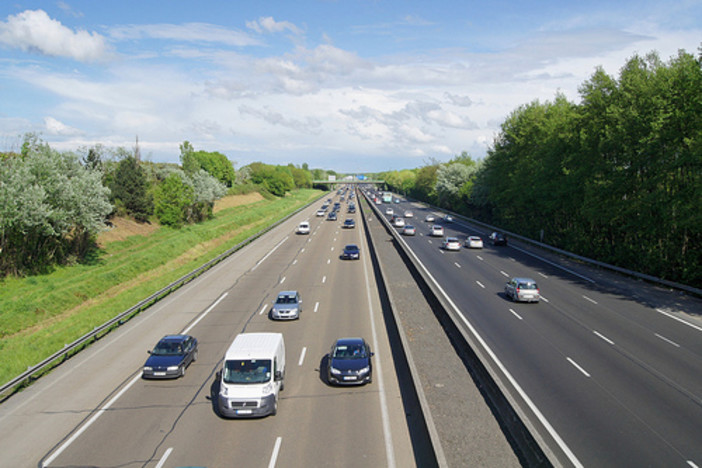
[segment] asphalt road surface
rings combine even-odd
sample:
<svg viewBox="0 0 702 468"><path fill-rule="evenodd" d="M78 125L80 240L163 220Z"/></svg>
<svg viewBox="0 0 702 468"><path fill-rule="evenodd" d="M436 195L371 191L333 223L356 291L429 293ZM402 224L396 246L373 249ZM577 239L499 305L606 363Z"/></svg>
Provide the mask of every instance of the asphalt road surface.
<svg viewBox="0 0 702 468"><path fill-rule="evenodd" d="M337 223L313 216L320 201L157 304L0 406L0 466L118 466L122 467L201 466L414 466L415 460L372 272L361 224L354 229L340 229L346 214L344 205ZM227 420L216 415L217 374L226 349L239 332L282 332L286 343L286 376L277 416L250 420ZM363 336L375 351L373 383L358 387L331 387L322 379L326 354L335 339L347 336ZM149 350L164 334L186 332L199 339L199 356L181 379L165 381L141 380L140 371ZM270 321L268 311L279 290L299 289L304 303L300 320L287 322ZM362 258L357 261L341 261L339 255L347 242L361 245ZM293 234L298 222L309 219L313 232L307 236Z"/></svg>
<svg viewBox="0 0 702 468"><path fill-rule="evenodd" d="M512 241L506 246L492 246L488 241L488 232L462 222L424 222L428 210L419 204L405 203L378 206L384 216L387 208L402 216L407 209L415 212L411 221L417 228L417 236L402 238L452 302L465 328L472 328L500 364L503 378L515 400L519 402L538 434L551 448L559 463L576 466L702 466L702 303L697 299L555 257ZM538 282L543 299L538 304L514 303L503 293L504 284L513 276L531 277ZM458 236L462 243L467 235L478 234L485 240L485 249L446 251L441 249L442 238L429 236L430 224L443 224L446 236Z"/></svg>

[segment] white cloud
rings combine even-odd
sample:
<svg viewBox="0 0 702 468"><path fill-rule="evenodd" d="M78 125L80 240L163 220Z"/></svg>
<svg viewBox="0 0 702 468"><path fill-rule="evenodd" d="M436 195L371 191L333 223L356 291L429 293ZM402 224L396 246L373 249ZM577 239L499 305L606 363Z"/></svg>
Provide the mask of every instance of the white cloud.
<svg viewBox="0 0 702 468"><path fill-rule="evenodd" d="M275 21L273 17L262 17L254 21L247 21L246 26L260 34L263 33L276 33L283 32L287 30L296 35L303 35L303 30L292 23L287 21Z"/></svg>
<svg viewBox="0 0 702 468"><path fill-rule="evenodd" d="M68 126L56 119L52 117L44 117L44 126L46 131L49 135L64 136L74 136L82 134L83 132L75 128Z"/></svg>
<svg viewBox="0 0 702 468"><path fill-rule="evenodd" d="M261 45L261 42L242 31L207 23L186 23L181 25L177 24L167 24L125 25L111 28L109 35L115 40L132 40L146 38L162 39L175 41L190 42L219 43L227 45L240 47Z"/></svg>
<svg viewBox="0 0 702 468"><path fill-rule="evenodd" d="M105 59L109 54L109 48L103 36L95 32L91 33L83 30L74 31L64 26L58 21L50 18L47 13L42 10L27 10L14 16L10 15L6 22L0 22L0 43L29 52L33 52L49 56L68 57L81 62L87 62Z"/></svg>

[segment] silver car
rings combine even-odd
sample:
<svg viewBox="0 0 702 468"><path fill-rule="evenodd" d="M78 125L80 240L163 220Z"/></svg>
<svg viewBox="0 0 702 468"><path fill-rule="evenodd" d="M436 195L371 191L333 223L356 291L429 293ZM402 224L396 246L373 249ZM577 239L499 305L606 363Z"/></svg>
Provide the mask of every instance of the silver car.
<svg viewBox="0 0 702 468"><path fill-rule="evenodd" d="M278 320L290 320L299 319L301 311L301 305L302 301L298 292L296 291L281 291L278 295L272 306L270 314L271 319Z"/></svg>
<svg viewBox="0 0 702 468"><path fill-rule="evenodd" d="M519 277L515 277L505 284L505 294L515 302L539 302L540 298L540 291L535 281L531 278Z"/></svg>

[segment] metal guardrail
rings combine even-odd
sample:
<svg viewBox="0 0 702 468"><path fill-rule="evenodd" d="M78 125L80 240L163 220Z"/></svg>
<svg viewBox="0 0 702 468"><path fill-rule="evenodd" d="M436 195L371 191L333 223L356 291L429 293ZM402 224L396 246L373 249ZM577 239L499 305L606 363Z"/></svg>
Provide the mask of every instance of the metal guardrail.
<svg viewBox="0 0 702 468"><path fill-rule="evenodd" d="M138 313L200 275L236 252L297 214L327 195L323 193L320 197L303 206L271 225L265 228L229 249L221 254L154 293L123 312L79 338L35 365L30 367L24 372L0 387L0 403L14 392L15 387L31 379L37 374L55 365L58 359L67 359L74 351L79 352L80 348L92 340L98 338L102 333L106 334L114 328L121 325ZM10 390L9 395L5 395Z"/></svg>
<svg viewBox="0 0 702 468"><path fill-rule="evenodd" d="M656 277L654 276L630 270L576 254L535 240L482 222L445 209L434 206L425 202L404 197L405 199L420 203L434 210L449 214L454 217L462 220L467 223L474 224L492 231L498 231L507 235L511 238L515 238L523 242L548 251L585 263L620 273L622 274L690 293L702 297L702 289Z"/></svg>

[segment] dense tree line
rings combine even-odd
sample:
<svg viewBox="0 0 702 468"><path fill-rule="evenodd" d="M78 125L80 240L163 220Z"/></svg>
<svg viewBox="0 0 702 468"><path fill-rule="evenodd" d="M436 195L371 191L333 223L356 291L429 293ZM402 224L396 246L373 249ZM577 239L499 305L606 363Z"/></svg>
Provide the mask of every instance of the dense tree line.
<svg viewBox="0 0 702 468"><path fill-rule="evenodd" d="M279 197L296 188L311 187L313 172L306 167L280 166L254 163L236 172L233 163L220 153L195 150L187 140L181 146L181 165L140 161L138 148L131 152L122 148L111 150L98 145L88 149L83 148L76 153L55 151L33 134L26 135L20 153L0 154L0 277L10 274L25 274L47 270L52 265L81 259L95 247L95 238L112 216L129 216L140 222L158 221L162 225L176 228L210 218L213 213L214 202L229 192L240 193L236 187L246 186Z"/></svg>
<svg viewBox="0 0 702 468"><path fill-rule="evenodd" d="M485 159L479 163L469 164L463 155L446 164L433 162L413 171L411 177L400 173L382 174L390 184L416 197L538 240L587 256L634 270L700 287L702 283L702 131L702 59L681 51L666 64L654 53L629 59L616 79L599 68L580 88L581 103L572 103L560 94L551 102L535 102L519 107L508 116Z"/></svg>

